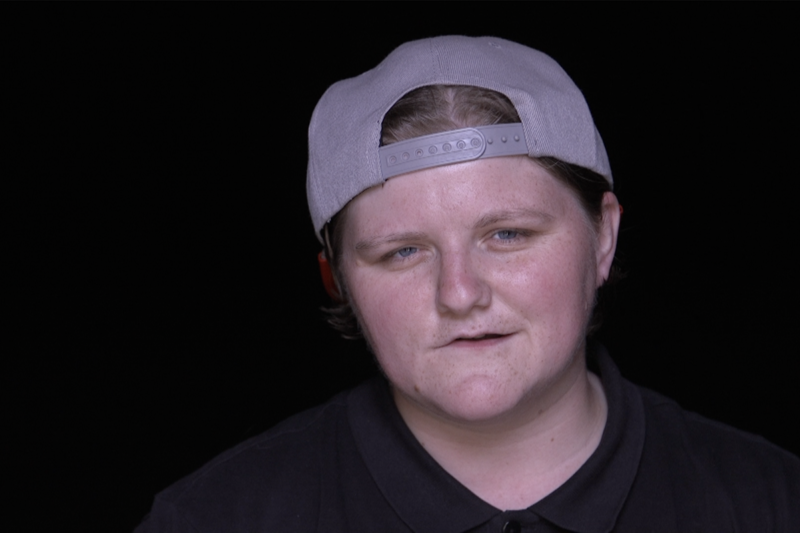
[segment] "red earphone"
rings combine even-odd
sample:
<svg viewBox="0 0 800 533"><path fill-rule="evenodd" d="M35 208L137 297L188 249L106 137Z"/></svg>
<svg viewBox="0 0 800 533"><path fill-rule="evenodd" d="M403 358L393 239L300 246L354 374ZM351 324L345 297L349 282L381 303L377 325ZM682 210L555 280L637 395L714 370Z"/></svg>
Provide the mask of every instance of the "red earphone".
<svg viewBox="0 0 800 533"><path fill-rule="evenodd" d="M318 261L323 284L329 296L336 302L342 302L343 300L335 281L330 264L325 256L324 250L318 253Z"/></svg>

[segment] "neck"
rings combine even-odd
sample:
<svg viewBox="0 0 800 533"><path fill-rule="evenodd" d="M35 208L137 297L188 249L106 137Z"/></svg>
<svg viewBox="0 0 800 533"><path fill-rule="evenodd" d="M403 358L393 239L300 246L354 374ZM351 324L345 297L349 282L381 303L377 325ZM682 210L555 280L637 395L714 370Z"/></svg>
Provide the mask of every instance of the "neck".
<svg viewBox="0 0 800 533"><path fill-rule="evenodd" d="M607 408L602 386L598 378L588 372L581 357L580 365L557 390L522 403L515 411L497 419L472 422L455 421L418 408L395 392L395 401L401 414L418 441L447 472L481 498L501 509L518 509L528 507L557 488L573 475L597 448L605 425Z"/></svg>

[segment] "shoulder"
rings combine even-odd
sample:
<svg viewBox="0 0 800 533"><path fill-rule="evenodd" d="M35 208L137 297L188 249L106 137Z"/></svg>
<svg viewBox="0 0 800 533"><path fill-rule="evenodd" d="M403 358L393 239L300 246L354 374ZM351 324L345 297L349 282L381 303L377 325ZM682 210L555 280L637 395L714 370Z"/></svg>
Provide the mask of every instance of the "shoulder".
<svg viewBox="0 0 800 533"><path fill-rule="evenodd" d="M767 531L791 531L785 524L800 528L800 514L795 509L800 497L800 459L763 438L708 419L696 413L685 411L675 402L647 389L639 388L645 412L646 438L642 458L641 475L653 474L668 480L673 490L678 489L686 500L693 499L694 510L700 515L712 514L729 516L736 522Z"/></svg>
<svg viewBox="0 0 800 533"><path fill-rule="evenodd" d="M707 418L699 414L682 409L677 402L648 389L639 387L646 415L648 432L656 432L662 437L668 437L672 443L687 451L694 451L703 456L707 456L713 466L731 460L739 462L745 457L749 457L753 461L763 461L762 467L775 463L790 468L800 468L800 459L788 452L774 445L762 437L746 432ZM702 453L707 450L713 453Z"/></svg>
<svg viewBox="0 0 800 533"><path fill-rule="evenodd" d="M244 442L220 455L192 474L184 478L157 495L151 512L136 532L247 530L254 526L254 522L286 515L285 511L290 509L315 508L326 472L320 465L332 463L326 455L336 454L336 441L343 433L347 434L347 393L343 393L324 404L294 416L268 431ZM284 525L304 530L312 528L302 524L302 517L298 515L298 520ZM308 517L314 513L298 513Z"/></svg>

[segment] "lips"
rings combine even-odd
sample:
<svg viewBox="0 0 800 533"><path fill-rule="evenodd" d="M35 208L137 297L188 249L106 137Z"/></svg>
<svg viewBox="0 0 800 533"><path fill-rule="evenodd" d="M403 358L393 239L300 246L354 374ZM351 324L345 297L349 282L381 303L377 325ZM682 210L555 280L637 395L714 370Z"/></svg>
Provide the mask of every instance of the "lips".
<svg viewBox="0 0 800 533"><path fill-rule="evenodd" d="M485 333L477 335L461 336L456 337L444 346L487 346L501 341L505 338L510 336L510 334L494 333Z"/></svg>
<svg viewBox="0 0 800 533"><path fill-rule="evenodd" d="M497 338L505 336L506 335L492 333L483 334L478 336L470 337L461 337L455 340L472 341L477 341L486 339Z"/></svg>

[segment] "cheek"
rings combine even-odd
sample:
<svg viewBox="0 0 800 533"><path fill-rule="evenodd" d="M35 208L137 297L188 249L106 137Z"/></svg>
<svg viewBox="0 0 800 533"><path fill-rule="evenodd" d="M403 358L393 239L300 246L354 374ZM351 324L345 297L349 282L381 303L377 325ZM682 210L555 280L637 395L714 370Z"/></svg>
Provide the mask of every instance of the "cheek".
<svg viewBox="0 0 800 533"><path fill-rule="evenodd" d="M521 257L501 265L496 265L495 290L507 301L529 320L540 324L551 323L547 333L556 336L562 334L564 328L571 329L588 320L594 298L594 287L596 275L591 242L556 242L545 250L539 249L530 255Z"/></svg>
<svg viewBox="0 0 800 533"><path fill-rule="evenodd" d="M420 331L425 321L422 315L421 292L418 282L413 280L393 279L388 280L378 276L356 275L348 278L351 301L364 331L377 356L382 352L397 352L409 347L414 336L411 332Z"/></svg>
<svg viewBox="0 0 800 533"><path fill-rule="evenodd" d="M354 293L352 303L357 315L365 338L382 371L393 384L402 384L413 380L414 370L414 358L410 356L418 351L414 340L420 338L419 322L406 305L406 300L384 287L380 290L371 291L362 286L362 291Z"/></svg>

